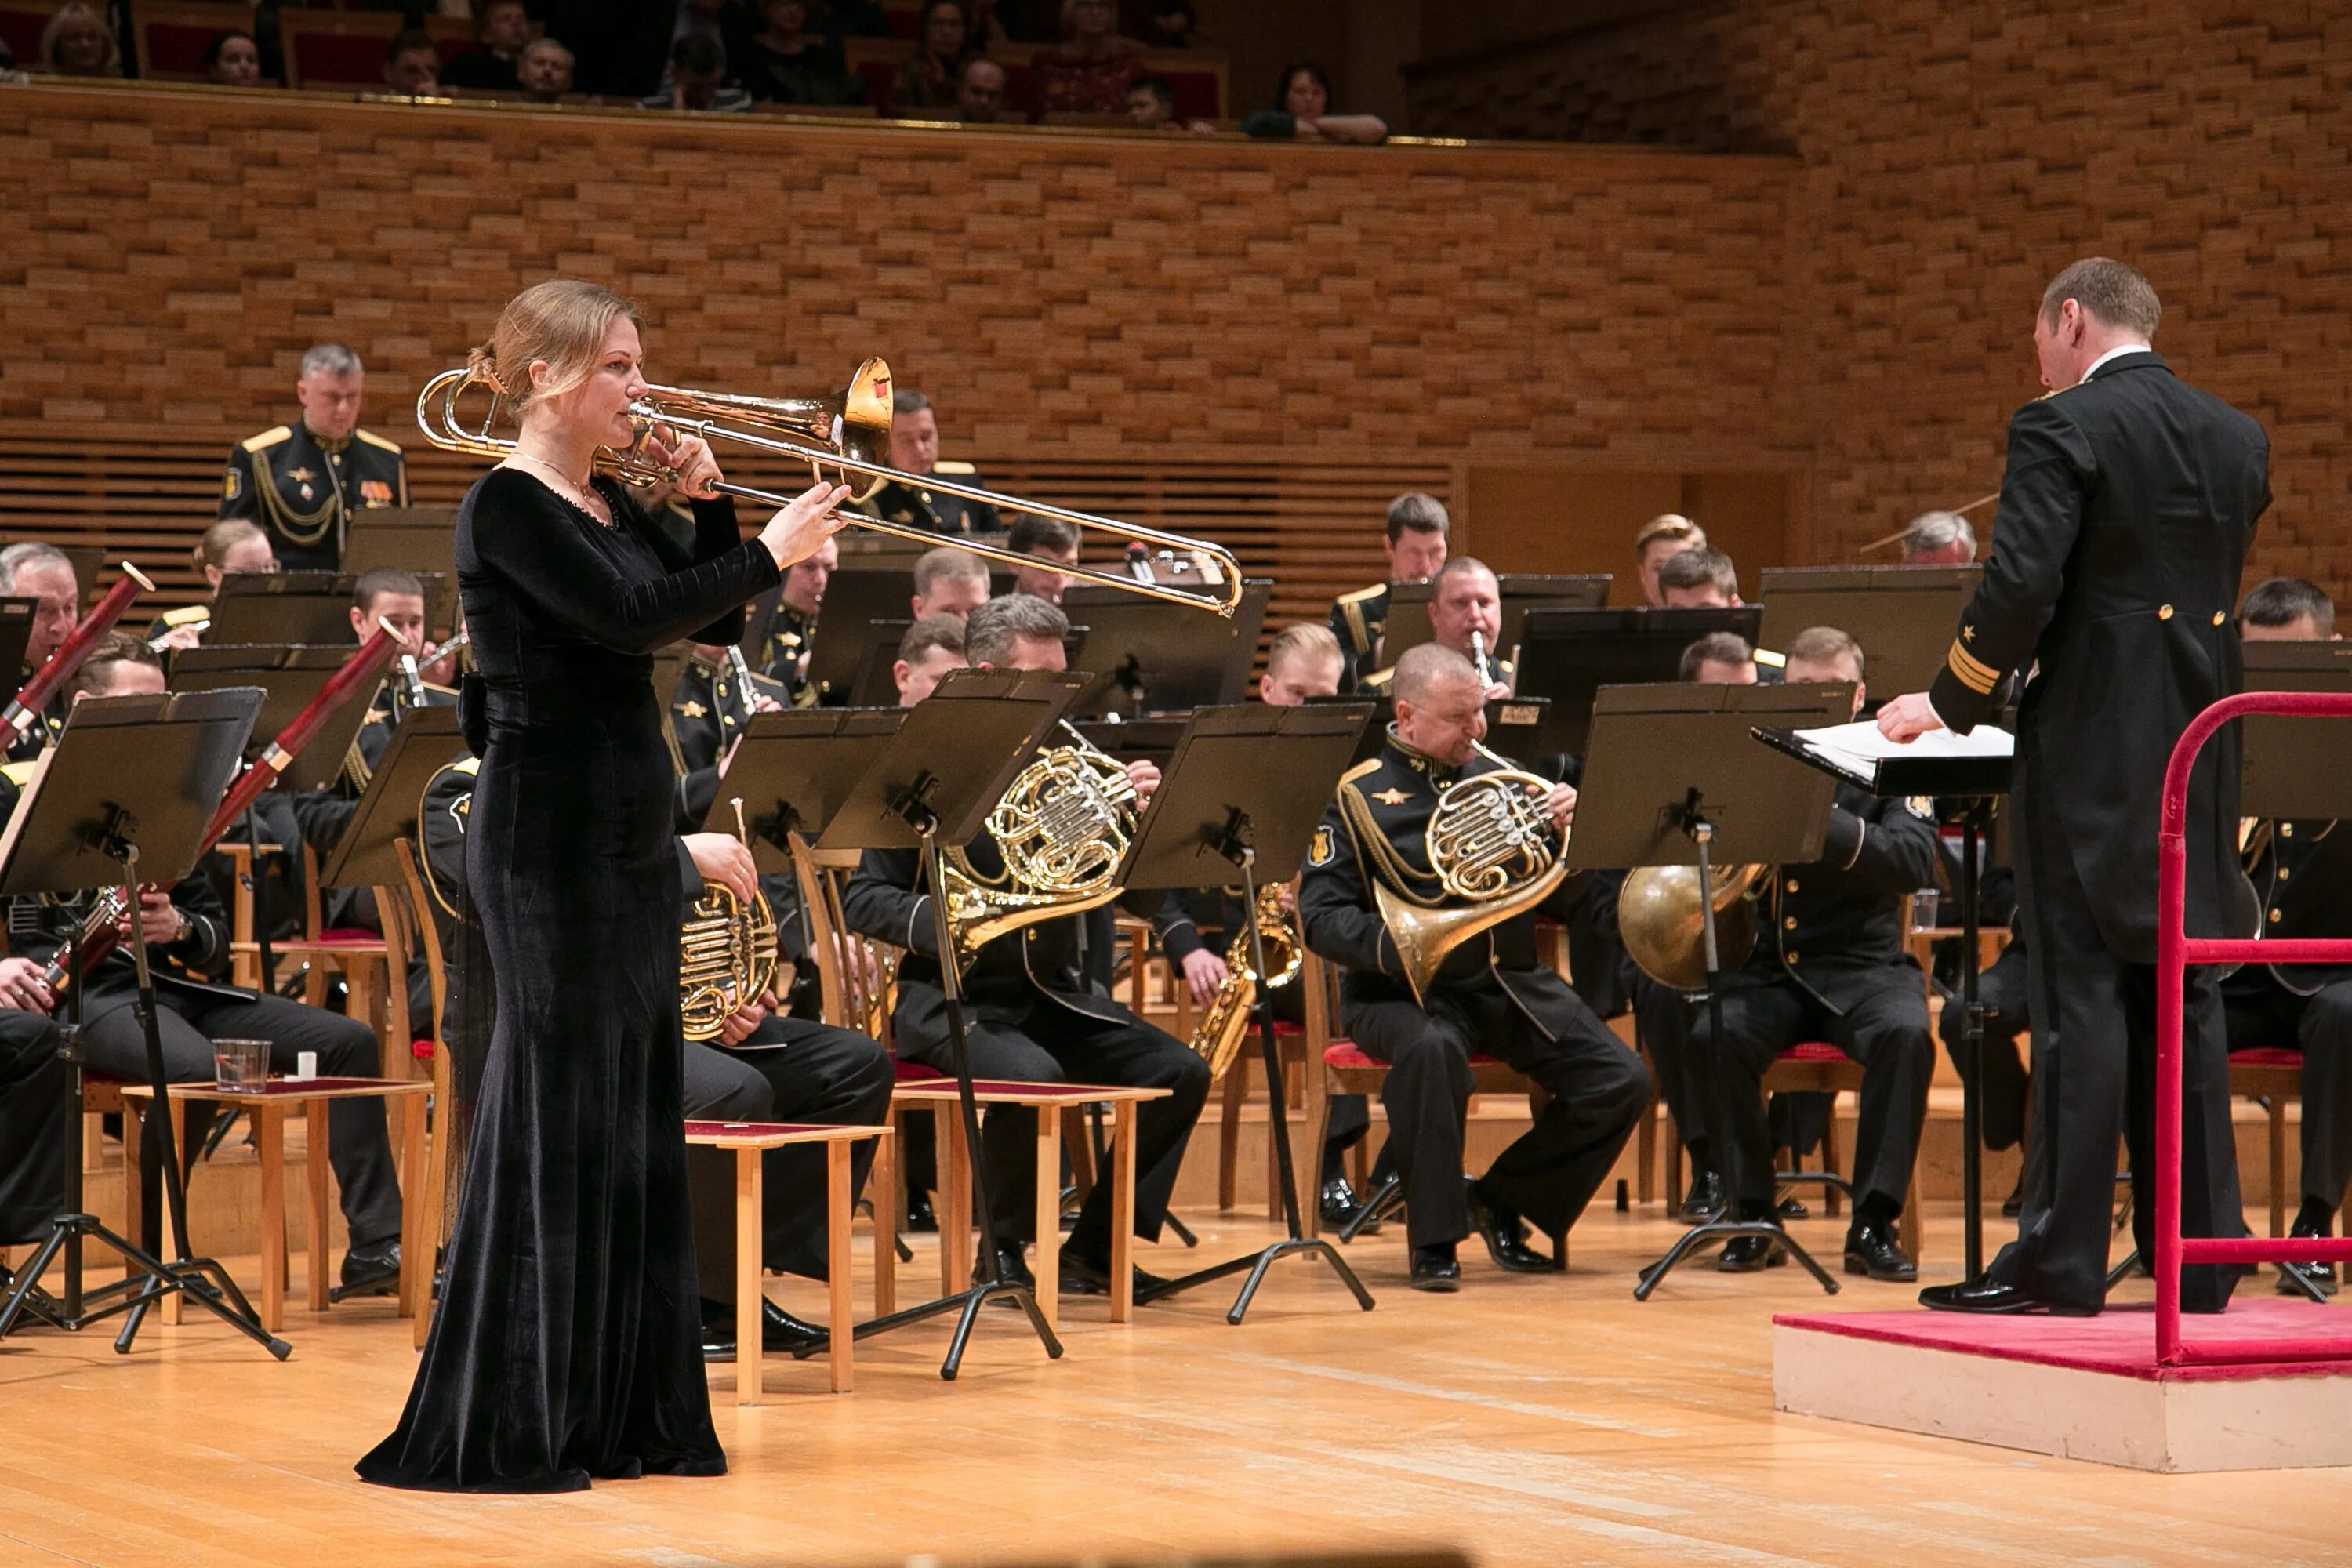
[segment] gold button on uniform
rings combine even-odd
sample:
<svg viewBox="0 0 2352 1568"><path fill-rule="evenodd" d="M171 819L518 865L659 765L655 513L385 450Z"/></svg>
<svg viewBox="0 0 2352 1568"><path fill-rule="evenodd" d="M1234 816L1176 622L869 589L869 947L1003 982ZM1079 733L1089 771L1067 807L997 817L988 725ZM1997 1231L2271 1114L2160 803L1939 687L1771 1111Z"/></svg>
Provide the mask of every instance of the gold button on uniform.
<svg viewBox="0 0 2352 1568"><path fill-rule="evenodd" d="M2168 604L2161 606L2158 612L2158 619L2167 621L2172 618L2175 613L2173 606Z"/></svg>
<svg viewBox="0 0 2352 1568"><path fill-rule="evenodd" d="M2286 868L2280 868L2277 872L2277 880L2284 881L2289 879L2292 872Z"/></svg>
<svg viewBox="0 0 2352 1568"><path fill-rule="evenodd" d="M2225 624L2226 618L2226 612L2217 611L2212 617L2212 624L2217 627Z"/></svg>
<svg viewBox="0 0 2352 1568"><path fill-rule="evenodd" d="M1799 882L1793 879L1788 879L1785 883L1786 891L1792 893L1800 890Z"/></svg>
<svg viewBox="0 0 2352 1568"><path fill-rule="evenodd" d="M1792 931L1797 928L1798 921L1793 916L1784 919L1784 929Z"/></svg>
<svg viewBox="0 0 2352 1568"><path fill-rule="evenodd" d="M2284 837L2292 837L2294 834L2294 824L2282 822L2278 826L2279 835Z"/></svg>
<svg viewBox="0 0 2352 1568"><path fill-rule="evenodd" d="M1793 964L1801 961L1801 954L1792 951L1786 953L1786 959L1789 963Z"/></svg>
<svg viewBox="0 0 2352 1568"><path fill-rule="evenodd" d="M2274 909L2269 912L2269 920L2273 923L2279 922L2282 918L2283 911Z"/></svg>

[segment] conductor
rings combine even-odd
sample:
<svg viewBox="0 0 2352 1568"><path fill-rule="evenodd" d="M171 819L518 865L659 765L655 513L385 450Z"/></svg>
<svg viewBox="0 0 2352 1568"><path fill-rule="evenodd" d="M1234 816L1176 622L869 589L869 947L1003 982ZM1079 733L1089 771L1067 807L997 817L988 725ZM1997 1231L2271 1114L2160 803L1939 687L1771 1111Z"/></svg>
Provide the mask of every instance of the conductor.
<svg viewBox="0 0 2352 1568"><path fill-rule="evenodd" d="M1879 713L1880 730L1901 742L1944 724L1962 732L1998 717L1994 694L2008 671L2032 668L2017 718L2013 847L2031 961L2035 1138L2049 1153L2029 1170L2018 1239L2000 1253L1982 1279L1922 1290L1922 1304L1943 1310L2092 1315L2103 1307L2118 1126L2128 1137L2137 1245L2151 1258L2158 839L2161 784L2168 754L2191 717L2241 687L2242 666L2231 611L2254 525L2269 503L2267 435L2254 420L2181 382L2151 347L2160 305L2146 277L2117 261L2094 258L2070 265L2046 289L2033 332L2042 381L2054 392L2013 415L1990 561L1931 691L1898 697ZM2184 1018L2182 1221L2186 1236L2244 1235L2229 1108L2224 1029L2214 971L2189 969ZM2236 889L2239 743L2227 729L2203 750L2190 780L2187 822L2187 920L2190 935L2244 934L2225 894ZM2221 1311L2242 1268L2214 1265L2183 1269L2183 1310Z"/></svg>

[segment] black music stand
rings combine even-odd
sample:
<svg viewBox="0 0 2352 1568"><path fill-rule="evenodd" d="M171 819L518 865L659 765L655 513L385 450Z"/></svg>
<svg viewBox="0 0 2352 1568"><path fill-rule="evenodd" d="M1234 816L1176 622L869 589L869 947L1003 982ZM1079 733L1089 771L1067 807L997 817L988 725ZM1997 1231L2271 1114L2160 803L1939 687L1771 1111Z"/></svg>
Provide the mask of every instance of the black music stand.
<svg viewBox="0 0 2352 1568"><path fill-rule="evenodd" d="M884 620L908 621L912 598L911 567L872 569L844 562L828 579L810 652L807 680L826 705L839 706L849 702L865 666L869 646L863 628ZM941 543L954 542L943 536Z"/></svg>
<svg viewBox="0 0 2352 1568"><path fill-rule="evenodd" d="M789 873L788 834L814 838L853 794L860 779L883 758L911 710L889 709L800 709L753 714L735 747L704 821L705 830L732 834L737 826L732 802L740 797L757 868L763 876Z"/></svg>
<svg viewBox="0 0 2352 1568"><path fill-rule="evenodd" d="M417 818L424 793L435 774L467 752L455 708L432 707L409 710L402 718L319 875L321 888L364 888L398 886L404 879L393 845L401 837L420 839Z"/></svg>
<svg viewBox="0 0 2352 1568"><path fill-rule="evenodd" d="M1265 579L1244 579L1242 598L1232 618L1201 615L1197 606L1153 598L1107 586L1074 584L1066 590L1062 605L1072 623L1083 623L1086 631L1069 659L1070 668L1089 672L1095 678L1076 709L1089 715L1116 710L1132 717L1244 701L1272 584Z"/></svg>
<svg viewBox="0 0 2352 1568"><path fill-rule="evenodd" d="M175 693L259 687L266 695L248 748L257 751L291 723L359 650L343 623L344 641L334 645L271 646L215 643L168 652L169 689ZM336 710L286 769L279 787L299 792L331 785L343 773L350 748L368 721L369 704L353 700Z"/></svg>
<svg viewBox="0 0 2352 1568"><path fill-rule="evenodd" d="M848 705L855 708L887 708L896 706L898 698L894 671L898 647L912 621L904 617L872 621L864 629L865 647L847 693Z"/></svg>
<svg viewBox="0 0 2352 1568"><path fill-rule="evenodd" d="M1789 759L1759 751L1749 731L1759 724L1811 728L1843 721L1852 714L1852 685L1796 686L1667 685L1606 689L1598 697L1569 855L1578 868L1696 866L1704 889L1716 862L1800 864L1817 859L1822 850L1835 788L1830 779ZM1728 1207L1722 1217L1694 1226L1639 1277L1634 1299L1645 1300L1675 1264L1708 1240L1758 1235L1782 1246L1832 1295L1840 1285L1785 1230L1775 1214L1744 1222ZM1709 1049L1723 1050L1720 971L1712 898L1700 898ZM1730 1089L1717 1059L1709 1076L1717 1099L1715 1122L1722 1128Z"/></svg>
<svg viewBox="0 0 2352 1568"><path fill-rule="evenodd" d="M118 888L134 911L141 883L168 886L192 872L214 813L235 775L262 697L257 691L226 691L100 699L79 703L27 785L0 842L0 896L75 893ZM33 1257L17 1273L0 1319L0 1338L28 1310L57 1326L76 1331L119 1310L128 1314L114 1348L127 1355L150 1304L173 1291L197 1302L283 1361L292 1346L268 1332L221 1264L191 1252L184 1184L145 942L127 942L137 973L136 1017L143 1028L152 1115L160 1117L164 1163L161 1181L181 1255L167 1261L109 1230L83 1209L79 1140L66 1141L65 1208ZM82 1111L82 949L79 932L61 953L71 1022L65 1026L68 1084L58 1110L72 1126ZM85 1296L81 1285L81 1242L92 1239L120 1255L137 1274ZM39 1279L62 1251L66 1285L62 1299L35 1301ZM125 1124L126 1181L139 1181L139 1141Z"/></svg>
<svg viewBox="0 0 2352 1568"><path fill-rule="evenodd" d="M1261 704L1213 708L1196 711L1146 813L1121 873L1129 889L1194 889L1228 886L1239 873L1255 972L1270 973L1255 916L1261 874L1286 880L1296 872L1370 712L1370 702L1281 708ZM1253 1007L1267 1089L1269 1117L1287 1237L1259 1250L1178 1278L1151 1293L1153 1301L1246 1270L1248 1275L1225 1319L1238 1326L1272 1264L1288 1255L1316 1256L1328 1262L1366 1311L1375 1300L1330 1241L1305 1235L1285 1105L1285 1083L1269 993L1260 985Z"/></svg>
<svg viewBox="0 0 2352 1568"><path fill-rule="evenodd" d="M287 573L233 573L226 574L215 597L205 637L209 644L351 644L354 641L348 616L358 579L350 573L290 572Z"/></svg>
<svg viewBox="0 0 2352 1568"><path fill-rule="evenodd" d="M340 571L356 576L376 568L395 567L422 575L428 574L452 574L455 568L455 506L412 505L402 507L362 507L350 510Z"/></svg>
<svg viewBox="0 0 2352 1568"><path fill-rule="evenodd" d="M1763 610L1762 646L1784 649L1798 634L1815 626L1845 631L1863 648L1867 690L1886 695L1927 689L1945 663L1950 645L1949 628L1957 625L1984 573L1980 564L1948 566L1875 565L1763 569L1759 598Z"/></svg>
<svg viewBox="0 0 2352 1568"><path fill-rule="evenodd" d="M38 600L30 597L0 596L0 675L14 679L14 672L24 667L34 618L38 609Z"/></svg>
<svg viewBox="0 0 2352 1568"><path fill-rule="evenodd" d="M1558 608L1598 608L1606 605L1612 580L1611 574L1537 574L1506 573L1496 574L1501 616L1491 656L1501 659L1522 639L1525 619L1532 610ZM1381 663L1391 668L1406 649L1434 639L1427 607L1434 593L1434 580L1391 584L1390 608L1381 640Z"/></svg>
<svg viewBox="0 0 2352 1568"><path fill-rule="evenodd" d="M860 1339L953 1310L960 1314L940 1376L953 1381L982 1304L992 1300L1010 1300L1024 1311L1051 1359L1064 1350L1027 1287L1001 1279L962 1004L961 971L948 921L942 849L974 838L1012 780L1079 693L1086 678L1076 673L951 670L928 700L911 709L887 747L844 799L817 841L824 849L917 848L929 893L961 1124L968 1148L982 1242L979 1268L969 1289L857 1326Z"/></svg>
<svg viewBox="0 0 2352 1568"><path fill-rule="evenodd" d="M2013 764L2012 755L1893 755L1883 758L1847 755L1822 746L1785 726L1759 726L1753 737L1777 751L1882 798L1934 797L1939 821L1958 826L1963 838L1958 876L1962 952L1958 999L1962 1009L1958 1058L1963 1064L1964 1277L1971 1282L1981 1277L1983 1266L1981 1179L1981 1053L1984 1011L1979 1003L1980 882L1984 847L1999 800L2009 793Z"/></svg>
<svg viewBox="0 0 2352 1568"><path fill-rule="evenodd" d="M1549 698L1552 706L1534 751L1542 753L1584 753L1597 693L1604 687L1675 682L1683 650L1701 637L1727 630L1754 646L1764 614L1760 605L1744 605L1728 608L1656 608L1534 609L1526 616L1517 645L1515 695Z"/></svg>

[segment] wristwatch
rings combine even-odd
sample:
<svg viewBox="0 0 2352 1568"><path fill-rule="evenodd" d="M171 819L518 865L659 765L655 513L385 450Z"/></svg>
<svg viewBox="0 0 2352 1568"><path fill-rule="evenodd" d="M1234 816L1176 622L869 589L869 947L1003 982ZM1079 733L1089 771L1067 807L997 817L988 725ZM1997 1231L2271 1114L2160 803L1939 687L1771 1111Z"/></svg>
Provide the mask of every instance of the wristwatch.
<svg viewBox="0 0 2352 1568"><path fill-rule="evenodd" d="M194 927L192 920L175 908L176 926L169 945L174 947L184 944L194 932Z"/></svg>

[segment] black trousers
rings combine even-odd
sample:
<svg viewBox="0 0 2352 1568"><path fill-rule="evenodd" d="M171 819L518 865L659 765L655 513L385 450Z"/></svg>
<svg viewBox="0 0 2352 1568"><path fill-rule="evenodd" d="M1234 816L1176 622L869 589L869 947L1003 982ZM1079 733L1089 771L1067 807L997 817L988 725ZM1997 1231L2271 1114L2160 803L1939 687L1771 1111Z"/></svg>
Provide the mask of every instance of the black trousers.
<svg viewBox="0 0 2352 1568"><path fill-rule="evenodd" d="M998 1008L967 1019L968 1058L975 1078L1169 1089L1170 1097L1139 1104L1136 1118L1136 1233L1148 1240L1158 1240L1188 1140L1207 1097L1211 1079L1206 1063L1181 1041L1141 1021L1120 1023L1092 1017L1040 996L1015 1017ZM982 1148L995 1235L1005 1244L1034 1240L1036 1170L1034 1113L1016 1107L989 1109L982 1129ZM1108 1255L1111 1184L1097 1182L1068 1237L1069 1246L1089 1259L1106 1259ZM901 1053L943 1071L952 1071L951 1047L943 1041L928 1056Z"/></svg>
<svg viewBox="0 0 2352 1568"><path fill-rule="evenodd" d="M893 1077L888 1056L877 1043L861 1034L797 1018L771 1015L750 1037L761 1049L734 1050L688 1042L684 1059L684 1105L688 1119L872 1125L887 1122ZM828 1279L826 1156L821 1144L768 1150L763 1155L763 1268L821 1279ZM702 1295L720 1302L733 1300L735 1156L731 1152L694 1146L687 1162ZM852 1198L863 1192L876 1148L868 1141L853 1146Z"/></svg>
<svg viewBox="0 0 2352 1568"><path fill-rule="evenodd" d="M1507 985L1490 971L1471 980L1433 986L1423 1007L1405 999L1359 1004L1347 1009L1348 1033L1367 1053L1391 1065L1381 1089L1390 1142L1408 1205L1408 1239L1414 1247L1459 1242L1470 1230L1464 1173L1467 1104L1473 1089L1472 1054L1489 1055L1528 1077L1551 1097L1529 1129L1499 1155L1478 1183L1483 1199L1553 1234L1571 1226L1605 1178L1648 1103L1651 1081L1641 1062L1551 970L1512 971Z"/></svg>
<svg viewBox="0 0 2352 1568"><path fill-rule="evenodd" d="M2288 990L2265 970L2240 972L2222 986L2229 1050L2292 1047L2303 1050L2301 1147L2303 1199L2334 1210L2341 1205L2352 1171L2352 981L2336 982L2306 997Z"/></svg>
<svg viewBox="0 0 2352 1568"><path fill-rule="evenodd" d="M1987 1277L2048 1300L2095 1310L2105 1302L2118 1137L2127 1145L2133 1178L2135 1238L2144 1257L2152 1258L2156 968L2119 958L2107 948L2066 846L2031 809L2022 809L2015 824L2021 918L2029 943L2034 1158L2029 1161L2019 1236L1994 1258ZM2245 1236L2228 1088L2226 1040L2218 985L2212 969L2191 966L2184 1000L2182 1215L2185 1237ZM2205 1265L2182 1269L2182 1302L2188 1311L2223 1310L2243 1266ZM2030 799L2022 774L2017 795Z"/></svg>
<svg viewBox="0 0 2352 1568"><path fill-rule="evenodd" d="M1726 1047L1710 1054L1727 1076L1716 1119L1722 1126L1713 1141L1720 1145L1733 1194L1746 1214L1760 1214L1771 1205L1775 1189L1771 1155L1774 1142L1762 1095L1762 1077L1780 1052L1806 1040L1831 1043L1864 1068L1851 1179L1857 1202L1874 1194L1899 1211L1907 1191L1925 1117L1934 1054L1921 976L1907 965L1887 967L1853 987L1858 993L1841 1016L1787 976L1759 982L1745 978L1727 988L1720 1003ZM1709 1008L1693 1008L1695 1035L1707 1038Z"/></svg>
<svg viewBox="0 0 2352 1568"><path fill-rule="evenodd" d="M1981 1136L1987 1148L2003 1151L2024 1139L2029 1079L2025 1061L2017 1043L2030 1028L2028 944L2013 939L1993 964L1978 977L1979 1004L1985 1011L1979 1046L1983 1079L1979 1092ZM1957 990L1947 1003L1937 1023L1939 1036L1964 1085L1970 1080L1971 1069L1961 1048L1962 1013Z"/></svg>
<svg viewBox="0 0 2352 1568"><path fill-rule="evenodd" d="M59 1052L62 1039L55 1023L42 1015L15 1010L0 1010L0 1246L42 1240L65 1202L65 1165L75 1123L63 1103L69 1075Z"/></svg>
<svg viewBox="0 0 2352 1568"><path fill-rule="evenodd" d="M320 1077L380 1077L382 1051L373 1031L354 1020L272 995L244 998L159 988L157 1020L168 1082L208 1082L215 1075L213 1038L268 1039L272 1070L291 1072L301 1052L316 1052ZM359 1097L329 1102L330 1155L352 1247L366 1247L398 1239L403 1209L382 1100ZM87 1019L83 1038L88 1067L116 1077L144 1081L148 1071L144 1035L129 1000L108 997L94 1005L106 1007ZM161 1245L162 1121L151 1116L143 1157L146 1173L144 1246ZM209 1103L186 1104L184 1162L203 1144L217 1110Z"/></svg>

